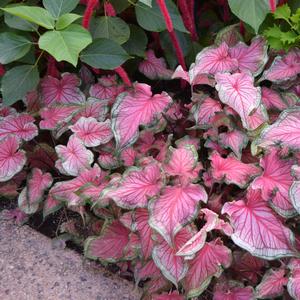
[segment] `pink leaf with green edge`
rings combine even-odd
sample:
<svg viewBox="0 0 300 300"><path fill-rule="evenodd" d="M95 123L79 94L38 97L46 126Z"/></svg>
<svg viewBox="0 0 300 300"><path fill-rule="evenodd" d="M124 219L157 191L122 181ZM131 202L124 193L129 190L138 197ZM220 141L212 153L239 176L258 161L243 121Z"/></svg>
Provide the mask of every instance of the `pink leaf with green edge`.
<svg viewBox="0 0 300 300"><path fill-rule="evenodd" d="M191 237L191 232L186 228L181 229L176 235L174 239L174 243L171 247L163 238L159 237L156 245L154 246L152 254L153 259L158 268L159 268L165 277L169 280L177 287L179 281L183 279L186 274L188 270L187 264L182 257L176 256L176 253L180 247L184 245Z"/></svg>
<svg viewBox="0 0 300 300"><path fill-rule="evenodd" d="M38 208L39 203L43 200L44 192L51 186L53 181L50 173L43 173L39 168L33 168L31 173L27 181L26 194L22 197L19 198L19 202L18 204L20 209L24 211L27 214L32 214L36 212Z"/></svg>
<svg viewBox="0 0 300 300"><path fill-rule="evenodd" d="M15 108L7 106L3 106L2 102L1 104L1 98L0 100L0 117L6 117L10 115L17 115L17 112Z"/></svg>
<svg viewBox="0 0 300 300"><path fill-rule="evenodd" d="M189 73L187 71L183 70L182 66L180 64L175 70L171 78L174 79L182 79L190 83Z"/></svg>
<svg viewBox="0 0 300 300"><path fill-rule="evenodd" d="M152 252L153 248L152 232L152 228L150 227L148 222L149 220L149 214L147 209L139 208L135 210L135 219L137 231L140 237L141 243L141 247L143 258L144 259L146 260L151 257Z"/></svg>
<svg viewBox="0 0 300 300"><path fill-rule="evenodd" d="M192 108L191 111L195 120L197 126L204 128L208 127L212 125L212 120L216 113L222 111L222 107L220 102L213 99L209 97L205 99L200 103L195 104Z"/></svg>
<svg viewBox="0 0 300 300"><path fill-rule="evenodd" d="M153 199L149 204L150 218L149 222L150 226L160 233L171 246L174 237L179 230L186 224L193 220L196 216L198 209L198 205L200 201L207 202L207 195L205 189L200 185L191 184L184 186L167 186L162 193L157 199Z"/></svg>
<svg viewBox="0 0 300 300"><path fill-rule="evenodd" d="M55 166L55 162L57 159L56 153L55 153L54 149L47 144L43 143L38 143L40 144L36 145L32 152L28 151L27 152L28 163L31 168L37 168L41 169L45 171L52 171Z"/></svg>
<svg viewBox="0 0 300 300"><path fill-rule="evenodd" d="M67 146L59 145L55 147L58 156L62 161L62 165L65 171L70 175L75 176L79 175L82 170L88 169L93 161L94 157L92 152L86 149L80 139L73 135L69 139Z"/></svg>
<svg viewBox="0 0 300 300"><path fill-rule="evenodd" d="M84 248L84 255L89 258L96 260L98 259L107 262L115 262L123 258L125 249L129 242L130 231L125 227L117 220L114 220L111 224L107 224L103 229L99 237L90 237L85 241Z"/></svg>
<svg viewBox="0 0 300 300"><path fill-rule="evenodd" d="M99 154L98 161L99 165L103 168L108 170L115 169L119 167L119 162L117 158L111 153L102 152Z"/></svg>
<svg viewBox="0 0 300 300"><path fill-rule="evenodd" d="M300 181L298 180L296 181L294 181L291 186L289 192L289 198L295 210L300 214Z"/></svg>
<svg viewBox="0 0 300 300"><path fill-rule="evenodd" d="M280 296L283 294L284 290L284 286L287 284L288 280L285 276L285 269L279 269L275 270L273 269L269 269L264 275L261 282L260 283L256 288L256 298L261 299L271 298L275 298Z"/></svg>
<svg viewBox="0 0 300 300"><path fill-rule="evenodd" d="M235 201L230 203L228 202L223 206L222 213L228 214L230 218L231 224L234 228L234 232L231 237L234 243L250 252L251 254L268 260L272 260L277 258L294 256L296 252L294 248L294 234L286 227L282 223L265 201L261 197L260 191L254 190L249 190L247 196L247 203L243 200Z"/></svg>
<svg viewBox="0 0 300 300"><path fill-rule="evenodd" d="M178 291L173 291L173 292L166 294L168 293L164 293L160 295L154 295L152 299L155 300L184 300L184 297L181 295L180 295Z"/></svg>
<svg viewBox="0 0 300 300"><path fill-rule="evenodd" d="M70 121L75 113L77 113L80 108L79 106L75 105L57 105L59 106L47 107L43 108L40 113L40 115L42 119L39 124L40 128L42 129L46 129L50 130L55 129L62 123Z"/></svg>
<svg viewBox="0 0 300 300"><path fill-rule="evenodd" d="M210 283L213 277L219 277L223 271L223 267L228 268L231 263L231 252L228 248L224 246L220 239L218 239L211 242L205 244L203 248L199 251L193 259L189 261L189 269L187 274L184 280L184 287L187 292L187 298L191 298L199 296L206 289Z"/></svg>
<svg viewBox="0 0 300 300"><path fill-rule="evenodd" d="M29 141L31 140L38 135L38 129L36 125L34 123L35 119L30 115L26 114L18 114L16 115L10 115L0 120L0 140L4 139L5 138L10 135L14 135L19 138L25 141Z"/></svg>
<svg viewBox="0 0 300 300"><path fill-rule="evenodd" d="M46 217L60 209L63 205L63 203L59 201L55 200L51 193L49 193L44 203L43 210L43 218L45 219Z"/></svg>
<svg viewBox="0 0 300 300"><path fill-rule="evenodd" d="M152 80L161 79L171 79L171 78L173 71L168 69L164 58L160 56L160 58L156 57L154 51L150 49L146 53L146 59L140 63L138 67L139 71L143 74L148 78Z"/></svg>
<svg viewBox="0 0 300 300"><path fill-rule="evenodd" d="M40 97L40 95L37 90L33 90L33 91L28 92L22 100L26 106L26 111L31 113L35 113L39 111L41 109L42 105Z"/></svg>
<svg viewBox="0 0 300 300"><path fill-rule="evenodd" d="M269 118L266 110L264 106L260 104L253 114L246 116L244 122L244 127L249 130L254 130L261 126L265 124L269 121Z"/></svg>
<svg viewBox="0 0 300 300"><path fill-rule="evenodd" d="M19 139L15 136L8 136L6 139L0 140L0 182L4 182L9 180L22 170L26 162L26 158L24 150L18 150L20 143Z"/></svg>
<svg viewBox="0 0 300 300"><path fill-rule="evenodd" d="M272 89L266 87L262 87L261 92L262 90L262 102L267 109L272 109L283 110L287 108L288 106L285 102L283 98L280 94L280 93Z"/></svg>
<svg viewBox="0 0 300 300"><path fill-rule="evenodd" d="M87 118L81 117L75 124L69 127L76 137L80 139L86 147L95 147L108 142L114 137L111 130L111 124L109 119L104 122L99 122L95 119L91 117Z"/></svg>
<svg viewBox="0 0 300 300"><path fill-rule="evenodd" d="M300 260L298 259L293 259L289 262L288 266L290 270L290 275L288 280L287 287L288 292L292 298L293 297L295 300L299 300L300 298Z"/></svg>
<svg viewBox="0 0 300 300"><path fill-rule="evenodd" d="M242 151L247 145L248 143L248 138L246 134L241 131L237 130L234 130L219 134L219 143L220 143L226 148L230 148L234 153L238 159L241 159Z"/></svg>
<svg viewBox="0 0 300 300"><path fill-rule="evenodd" d="M243 126L247 127L246 122L246 118L250 115L255 112L259 105L261 100L261 92L259 87L254 87L254 78L250 75L246 73L237 73L233 74L225 73L224 74L218 73L215 77L217 83L216 88L218 92L220 100L224 103L228 105L238 113L243 123Z"/></svg>
<svg viewBox="0 0 300 300"><path fill-rule="evenodd" d="M137 83L135 86L133 91L120 95L117 100L112 109L112 128L116 139L117 147L123 149L134 143L138 137L138 130L140 125L150 125L154 121L156 116L166 110L168 106L173 102L171 98L166 92L152 96L151 88L149 85Z"/></svg>
<svg viewBox="0 0 300 300"><path fill-rule="evenodd" d="M73 124L77 122L81 117L89 118L90 117L94 118L98 121L104 121L106 117L106 115L108 111L108 101L103 100L101 101L95 98L88 98L88 100L81 106L80 110L76 113L72 119Z"/></svg>
<svg viewBox="0 0 300 300"><path fill-rule="evenodd" d="M166 173L172 176L179 176L181 182L185 183L190 181L197 180L200 169L202 169L202 164L198 162L198 153L193 145L187 145L176 149L172 147L169 147L169 152L167 156L167 160L164 166L164 169Z"/></svg>
<svg viewBox="0 0 300 300"><path fill-rule="evenodd" d="M216 37L215 40L215 44L219 45L223 42L224 42L230 47L231 47L235 46L238 42L243 40L243 37L240 32L239 28L239 24L234 24L225 27L218 32Z"/></svg>
<svg viewBox="0 0 300 300"><path fill-rule="evenodd" d="M258 280L258 277L261 272L261 269L266 265L266 261L251 255L249 252L235 251L233 254L234 259L234 263L232 266L233 271L236 272L237 275L242 277L246 279L252 284L256 284Z"/></svg>
<svg viewBox="0 0 300 300"><path fill-rule="evenodd" d="M249 286L245 287L241 283L233 281L226 282L222 282L223 278L219 278L220 283L215 284L215 288L213 296L213 300L253 300L255 299L253 291L253 288Z"/></svg>
<svg viewBox="0 0 300 300"><path fill-rule="evenodd" d="M292 80L296 78L296 77L300 72L300 53L299 49L294 49L290 51L285 55L283 57L277 56L274 60L271 66L263 73L261 81L262 80L268 80L277 83L281 83L288 80Z"/></svg>
<svg viewBox="0 0 300 300"><path fill-rule="evenodd" d="M155 164L151 164L146 167L141 169L136 168L128 169L128 171L124 173L122 180L117 188L116 187L108 188L108 190L103 193L103 196L114 200L118 206L129 209L140 207L146 207L148 203L148 199L158 194L162 186L161 176L161 172L159 166Z"/></svg>
<svg viewBox="0 0 300 300"><path fill-rule="evenodd" d="M137 152L131 147L132 148L127 148L122 151L120 155L121 160L122 160L124 166L129 167L134 165L137 156Z"/></svg>
<svg viewBox="0 0 300 300"><path fill-rule="evenodd" d="M83 93L79 90L78 86L80 85L80 79L74 74L64 73L60 80L51 76L44 77L41 81L41 87L42 99L45 105L49 106L53 104L67 104L82 103L85 101L85 97Z"/></svg>
<svg viewBox="0 0 300 300"><path fill-rule="evenodd" d="M190 77L193 82L195 77L199 74L210 74L214 75L220 72L229 72L234 71L238 68L238 63L236 59L230 57L229 52L229 48L224 41L220 46L217 47L213 46L204 48L201 52L197 54L195 64L191 66L189 73L190 73Z"/></svg>
<svg viewBox="0 0 300 300"><path fill-rule="evenodd" d="M224 181L228 184L235 184L242 188L246 186L252 178L260 174L262 170L254 164L246 164L242 162L233 156L229 156L226 158L222 158L218 152L214 151L210 156L212 177L219 182Z"/></svg>
<svg viewBox="0 0 300 300"><path fill-rule="evenodd" d="M300 150L300 107L294 107L294 108L290 108L281 113L277 121L273 124L264 129L261 134L260 137L256 143L259 146L264 148L269 147L273 145L283 145L294 150Z"/></svg>
<svg viewBox="0 0 300 300"><path fill-rule="evenodd" d="M291 185L293 181L291 174L291 168L293 164L293 161L286 159L281 159L279 154L277 150L273 148L268 154L263 157L260 161L260 165L264 170L261 176L255 178L251 185L252 189L260 189L262 197L265 201L271 200L271 205L276 211L276 212L285 217L291 217L295 215L295 211L291 202L289 198L289 190Z"/></svg>
<svg viewBox="0 0 300 300"><path fill-rule="evenodd" d="M55 200L67 202L69 206L73 206L81 204L85 200L82 196L86 189L90 187L90 186L101 187L104 180L105 172L101 171L100 167L95 163L92 169L82 171L79 176L71 180L57 182L51 189L49 193Z"/></svg>
<svg viewBox="0 0 300 300"><path fill-rule="evenodd" d="M233 47L229 51L231 58L235 58L238 62L238 67L239 71L244 73L251 72L255 76L259 75L264 67L268 60L268 56L267 52L268 46L265 40L261 37L257 35L251 42L250 46L248 46L242 42L240 42Z"/></svg>
<svg viewBox="0 0 300 300"><path fill-rule="evenodd" d="M177 148L181 148L186 146L187 145L193 145L196 150L198 151L200 148L200 139L196 138L187 135L175 141Z"/></svg>

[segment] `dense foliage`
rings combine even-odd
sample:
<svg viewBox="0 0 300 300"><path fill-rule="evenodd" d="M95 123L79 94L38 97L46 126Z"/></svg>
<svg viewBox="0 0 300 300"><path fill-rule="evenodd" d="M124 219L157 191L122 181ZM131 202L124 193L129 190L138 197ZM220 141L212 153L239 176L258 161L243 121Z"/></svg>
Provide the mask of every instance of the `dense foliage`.
<svg viewBox="0 0 300 300"><path fill-rule="evenodd" d="M1 0L0 67L2 101L0 108L0 197L18 197L18 208L7 213L21 224L41 213L44 219L55 213L72 211L70 218L60 225L61 240L70 239L83 246L85 256L106 264L115 263L121 272L134 274L136 284L144 287L143 298L157 300L194 298L240 300L273 298L300 299L300 109L299 105L300 85L299 13L296 1L237 0L199 1L144 0L136 1L61 0L23 1Z"/></svg>

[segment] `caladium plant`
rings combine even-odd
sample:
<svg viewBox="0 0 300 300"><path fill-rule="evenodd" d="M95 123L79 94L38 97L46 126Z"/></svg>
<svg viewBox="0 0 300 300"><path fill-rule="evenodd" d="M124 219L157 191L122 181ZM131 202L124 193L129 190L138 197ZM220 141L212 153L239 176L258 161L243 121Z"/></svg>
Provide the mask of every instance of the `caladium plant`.
<svg viewBox="0 0 300 300"><path fill-rule="evenodd" d="M140 1L136 3L83 1L79 5L86 6L81 28L76 22L77 16L70 13L79 2L71 0L69 6L62 0L61 12L47 0L42 3L52 14L38 20L23 6L10 6L4 9L7 23L12 25L11 18L21 18L25 28L43 26L47 30L38 44L59 61L64 60L74 63L78 50L56 57L52 48L44 47L45 39L60 35L67 41L73 31L79 33L85 44L88 27L94 40L80 55L79 72L58 63L51 56L41 79L34 85L26 84L26 92L14 100L22 100L9 107L7 84L13 69L8 71L2 83L3 101L0 106L0 195L18 198L18 209L9 214L20 221L35 217L34 213L42 213L44 218L62 209L81 215L82 224L89 236L81 236L72 222L60 227L84 247L85 256L105 264L114 263L123 271L133 273L136 283L144 286L144 299L261 299L278 297L300 299L300 236L299 232L300 196L300 110L299 99L300 49L293 47L287 52L270 50L266 40L260 35L250 38L251 29L245 34L244 24L225 27L216 35L215 43L199 48L197 28L191 22L199 8L210 11L216 3L200 4L193 1L178 1L179 11L173 1ZM264 12L260 15L259 25L249 21L242 11L244 1L217 1L222 10L222 19L230 20L228 5L245 22L258 31ZM139 79L132 83L121 64L128 58L124 49L136 57L132 78ZM118 14L135 11L139 28L131 23L129 27ZM197 53L191 54L185 47L186 31L190 32ZM12 57L7 53L0 57L0 63L10 64ZM274 6L274 0L267 4L263 0L262 9ZM105 16L91 16L103 9ZM199 26L210 28L209 19ZM114 29L121 24L125 25L121 31ZM157 16L157 23L151 21L151 16ZM44 14L46 9L35 11ZM109 54L115 58L108 61ZM241 11L236 10L239 2Z"/></svg>

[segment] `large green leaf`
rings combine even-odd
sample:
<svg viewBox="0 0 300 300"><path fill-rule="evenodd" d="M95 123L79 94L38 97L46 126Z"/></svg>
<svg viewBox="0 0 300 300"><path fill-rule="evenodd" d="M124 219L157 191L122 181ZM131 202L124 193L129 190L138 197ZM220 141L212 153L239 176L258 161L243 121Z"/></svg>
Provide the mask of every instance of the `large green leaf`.
<svg viewBox="0 0 300 300"><path fill-rule="evenodd" d="M72 13L68 13L59 17L57 21L55 26L57 30L61 30L66 28L67 27L72 23L78 19L81 18L81 15L76 14Z"/></svg>
<svg viewBox="0 0 300 300"><path fill-rule="evenodd" d="M101 17L96 19L94 23L93 22L92 32L93 38L105 38L113 40L119 44L123 44L124 43L128 40L130 35L130 31L129 27L126 22L124 22L121 18L117 17L113 17L103 16Z"/></svg>
<svg viewBox="0 0 300 300"><path fill-rule="evenodd" d="M25 37L14 33L9 32L5 32L0 34L0 63L3 64L7 64L16 60L24 56L30 49L31 45L31 41Z"/></svg>
<svg viewBox="0 0 300 300"><path fill-rule="evenodd" d="M73 24L63 30L59 31L49 31L45 33L40 37L39 42L39 47L46 51L50 54L58 61L66 61L70 63L75 66L77 65L79 53L92 42L92 37L91 39L90 33L81 26L76 24Z"/></svg>
<svg viewBox="0 0 300 300"><path fill-rule="evenodd" d="M55 20L48 11L43 8L35 6L25 6L21 5L19 6L11 6L3 8L1 9L6 12L19 17L28 21L32 22L41 26L48 29L53 29L54 27Z"/></svg>
<svg viewBox="0 0 300 300"><path fill-rule="evenodd" d="M143 57L145 56L145 51L147 46L148 40L147 36L143 29L138 26L131 24L130 25L130 37L128 41L124 44L123 45L124 49L131 55L135 55Z"/></svg>
<svg viewBox="0 0 300 300"><path fill-rule="evenodd" d="M135 5L135 10L138 23L140 26L149 31L160 32L166 30L166 26L165 21L155 0L150 7L140 1ZM188 33L184 25L178 10L174 2L170 0L166 0L166 4L173 23L174 28L179 31Z"/></svg>
<svg viewBox="0 0 300 300"><path fill-rule="evenodd" d="M130 2L127 0L110 0L110 4L111 3L118 14L125 10L126 9L130 6Z"/></svg>
<svg viewBox="0 0 300 300"><path fill-rule="evenodd" d="M64 14L68 13L75 9L79 2L79 0L43 0L43 4L46 9L51 13L53 17L57 19L59 17Z"/></svg>
<svg viewBox="0 0 300 300"><path fill-rule="evenodd" d="M269 1L267 0L228 0L229 5L232 12L240 19L252 27L255 31L257 33L260 26L264 20L266 16L270 11L269 5Z"/></svg>
<svg viewBox="0 0 300 300"><path fill-rule="evenodd" d="M18 29L24 31L37 31L38 25L30 22L19 17L12 15L8 13L5 13L4 16L4 20L7 25L12 28Z"/></svg>
<svg viewBox="0 0 300 300"><path fill-rule="evenodd" d="M39 81L39 75L37 67L33 65L24 65L18 66L13 68L6 72L2 79L2 87L1 85L3 99L3 103L8 106L11 105L17 101L22 99L26 94L28 92L36 88Z"/></svg>
<svg viewBox="0 0 300 300"><path fill-rule="evenodd" d="M95 68L99 68L107 70L112 70L119 66L131 57L127 53L120 45L113 41L104 38L100 38L93 41L93 43L86 48L81 54L80 57L82 61Z"/></svg>

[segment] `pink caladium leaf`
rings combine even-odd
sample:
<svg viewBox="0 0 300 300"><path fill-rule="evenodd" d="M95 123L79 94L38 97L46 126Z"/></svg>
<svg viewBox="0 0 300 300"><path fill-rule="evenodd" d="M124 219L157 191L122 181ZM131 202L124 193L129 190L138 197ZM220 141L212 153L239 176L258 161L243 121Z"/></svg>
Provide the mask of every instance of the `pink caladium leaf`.
<svg viewBox="0 0 300 300"><path fill-rule="evenodd" d="M59 158L62 160L62 166L69 175L76 176L83 170L88 169L93 161L94 157L92 152L86 149L80 139L73 135L69 139L67 146L61 145L56 146L55 149Z"/></svg>
<svg viewBox="0 0 300 300"><path fill-rule="evenodd" d="M177 256L176 253L181 246L187 242L191 237L191 232L186 228L181 229L176 235L174 239L174 243L171 247L163 238L158 238L158 243L154 246L152 254L153 259L158 268L159 268L165 277L169 280L176 286L178 286L178 282L183 279L186 274L188 270L188 266L183 257Z"/></svg>
<svg viewBox="0 0 300 300"><path fill-rule="evenodd" d="M157 79L171 79L171 78L173 71L168 69L164 58L163 57L157 58L155 55L154 51L150 49L146 53L146 59L139 64L139 71L143 74L150 79L154 80Z"/></svg>
<svg viewBox="0 0 300 300"><path fill-rule="evenodd" d="M75 74L65 73L62 76L61 80L58 79L51 76L44 77L41 81L41 87L42 99L45 105L49 106L53 104L67 104L82 103L85 101L85 97L83 93L79 90L78 86L80 85L80 80Z"/></svg>
<svg viewBox="0 0 300 300"><path fill-rule="evenodd" d="M158 194L162 186L161 175L160 167L156 164L151 164L146 167L141 169L135 168L130 169L124 174L121 182L118 187L110 187L102 193L105 198L110 198L114 200L118 206L129 209L140 207L146 207L148 203L148 199Z"/></svg>
<svg viewBox="0 0 300 300"><path fill-rule="evenodd" d="M149 85L137 83L134 88L134 91L120 95L117 100L112 109L112 127L118 148L124 148L134 143L138 137L138 129L140 125L149 125L154 121L156 116L166 110L172 102L171 98L166 92L152 96L151 88Z"/></svg>
<svg viewBox="0 0 300 300"><path fill-rule="evenodd" d="M73 206L82 204L85 200L84 195L85 190L92 186L97 187L100 189L98 193L98 199L103 188L102 184L104 181L105 172L101 171L100 167L95 163L92 169L82 171L79 176L71 180L58 182L51 188L50 193L55 200L60 201L66 202L69 206Z"/></svg>
<svg viewBox="0 0 300 300"><path fill-rule="evenodd" d="M41 99L40 98L40 94L37 90L33 90L33 91L28 92L22 100L26 106L26 111L31 113L35 113L39 111L41 109L42 105Z"/></svg>
<svg viewBox="0 0 300 300"><path fill-rule="evenodd" d="M49 215L55 212L60 209L63 205L63 203L59 201L58 201L53 197L51 193L50 192L45 200L43 208L43 217L44 219Z"/></svg>
<svg viewBox="0 0 300 300"><path fill-rule="evenodd" d="M200 201L207 202L207 195L205 189L200 185L190 184L185 186L167 186L162 193L157 199L154 199L149 203L150 217L149 223L151 227L158 231L171 246L174 237L179 230L186 224L196 217L198 209L198 205Z"/></svg>
<svg viewBox="0 0 300 300"><path fill-rule="evenodd" d="M155 300L184 300L184 297L177 292L179 291L173 291L173 292L166 294L168 293L164 293L160 295L154 295L152 299Z"/></svg>
<svg viewBox="0 0 300 300"><path fill-rule="evenodd" d="M147 209L143 208L137 208L135 212L134 219L135 217L136 227L137 231L140 237L141 243L141 249L143 257L146 260L151 257L152 252L153 248L152 232L152 228L150 227L148 222L149 220L149 214Z"/></svg>
<svg viewBox="0 0 300 300"><path fill-rule="evenodd" d="M215 39L215 44L219 45L223 42L224 42L230 47L232 47L236 45L239 41L243 41L243 38L240 32L238 24L233 24L235 25L231 25L227 26L219 31Z"/></svg>
<svg viewBox="0 0 300 300"><path fill-rule="evenodd" d="M104 152L100 152L98 159L98 162L99 164L102 168L110 170L115 169L119 167L119 162L115 155L111 153Z"/></svg>
<svg viewBox="0 0 300 300"><path fill-rule="evenodd" d="M80 139L86 147L95 147L104 144L108 143L113 137L111 129L111 124L109 119L104 122L98 122L95 118L89 117L90 118L81 117L75 124L69 127L76 137Z"/></svg>
<svg viewBox="0 0 300 300"><path fill-rule="evenodd" d="M10 115L17 115L17 112L15 108L7 106L3 106L2 102L1 104L1 98L0 100L0 117L6 117Z"/></svg>
<svg viewBox="0 0 300 300"><path fill-rule="evenodd" d="M39 124L40 128L42 129L46 129L51 130L56 129L59 125L70 121L75 113L77 113L80 108L79 106L75 105L58 105L56 106L50 107L46 107L41 110L40 115L42 119Z"/></svg>
<svg viewBox="0 0 300 300"><path fill-rule="evenodd" d="M186 276L185 275L184 284L185 289L187 292L187 297L191 298L199 296L209 285L213 277L219 277L223 271L223 268L227 268L230 266L232 258L231 256L231 252L228 248L224 246L220 239L218 239L205 244L204 247L199 251L193 259L189 261L189 269Z"/></svg>
<svg viewBox="0 0 300 300"><path fill-rule="evenodd" d="M262 102L267 109L272 109L283 110L287 108L289 106L285 102L283 98L280 94L280 93L270 88L264 87L263 86L261 90L262 92Z"/></svg>
<svg viewBox="0 0 300 300"><path fill-rule="evenodd" d="M245 287L240 283L235 281L223 282L224 278L220 277L219 282L215 286L213 300L253 300L255 299L254 295L253 288L249 286Z"/></svg>
<svg viewBox="0 0 300 300"><path fill-rule="evenodd" d="M275 270L273 269L269 269L264 275L261 282L260 283L256 288L256 298L263 299L270 298L274 298L278 297L282 295L284 291L284 287L287 283L289 279L285 277L285 269L279 269Z"/></svg>
<svg viewBox="0 0 300 300"><path fill-rule="evenodd" d="M129 242L130 230L121 224L118 220L114 220L112 223L105 226L104 227L99 237L90 237L85 241L84 250L85 256L91 259L96 259L102 260L108 262L115 262L123 258L124 253L125 249Z"/></svg>
<svg viewBox="0 0 300 300"><path fill-rule="evenodd" d="M231 237L234 243L250 252L251 254L268 260L272 260L281 257L295 256L294 241L294 234L286 227L282 223L265 201L261 197L260 191L254 190L249 190L247 196L247 203L243 200L235 201L230 203L226 202L221 212L229 215L231 223L234 229L234 232Z"/></svg>
<svg viewBox="0 0 300 300"><path fill-rule="evenodd" d="M132 148L127 148L122 151L120 157L122 161L124 166L129 167L134 165L137 156L137 152L131 147Z"/></svg>
<svg viewBox="0 0 300 300"><path fill-rule="evenodd" d="M259 146L264 148L269 147L273 145L283 145L294 150L300 150L300 108L297 107L287 109L281 113L277 121L263 130L260 137L256 143Z"/></svg>
<svg viewBox="0 0 300 300"><path fill-rule="evenodd" d="M241 118L244 127L248 129L246 118L250 115L255 112L259 105L261 100L261 92L259 87L254 87L254 78L250 75L246 73L237 73L233 74L223 73L225 74L218 73L215 77L217 83L216 88L218 92L220 100L224 103L228 105L238 113Z"/></svg>
<svg viewBox="0 0 300 300"><path fill-rule="evenodd" d="M56 153L55 153L54 149L47 144L43 143L40 143L34 147L33 151L27 151L27 153L28 163L31 168L38 168L44 171L52 171L55 166L55 162L57 159Z"/></svg>
<svg viewBox="0 0 300 300"><path fill-rule="evenodd" d="M19 139L15 136L8 136L8 137L0 141L0 182L4 182L9 180L14 177L14 175L20 172L23 168L26 162L26 158L24 150L18 150L20 143Z"/></svg>
<svg viewBox="0 0 300 300"><path fill-rule="evenodd" d="M208 127L212 125L212 120L216 113L222 111L222 107L220 102L209 97L208 97L201 101L202 102L196 104L192 107L191 112L193 116L197 126L204 128Z"/></svg>
<svg viewBox="0 0 300 300"><path fill-rule="evenodd" d="M77 113L76 111L76 113L72 119L73 124L77 122L81 117L89 118L90 117L94 118L98 121L104 121L106 117L106 115L108 111L108 101L104 100L100 101L98 99L94 98L88 98L88 99L81 107Z"/></svg>
<svg viewBox="0 0 300 300"><path fill-rule="evenodd" d="M300 181L298 180L293 182L289 190L289 198L295 210L300 214L300 199L299 195L300 191Z"/></svg>
<svg viewBox="0 0 300 300"><path fill-rule="evenodd" d="M249 183L250 179L260 174L262 170L254 164L246 164L242 162L233 156L229 156L226 158L222 158L218 152L214 151L210 156L212 177L217 181L224 181L228 184L235 184L240 187L243 188Z"/></svg>
<svg viewBox="0 0 300 300"><path fill-rule="evenodd" d="M294 49L290 51L287 54L282 57L281 56L277 56L274 60L270 68L265 71L264 72L261 80L268 80L277 83L282 83L282 82L295 79L296 77L300 72L300 53L299 49Z"/></svg>
<svg viewBox="0 0 300 300"><path fill-rule="evenodd" d="M289 264L288 266L290 270L290 274L287 285L287 289L290 296L297 300L299 300L300 298L300 260L298 259L292 259Z"/></svg>
<svg viewBox="0 0 300 300"><path fill-rule="evenodd" d="M261 127L269 121L269 117L265 108L262 104L258 106L258 107L253 114L249 115L245 117L245 126L243 126L249 130L255 130Z"/></svg>
<svg viewBox="0 0 300 300"><path fill-rule="evenodd" d="M285 217L291 217L295 214L295 210L289 198L289 190L293 180L291 173L291 168L293 164L293 161L286 159L281 159L279 154L277 150L273 148L270 152L261 159L260 164L264 170L261 176L255 178L251 185L252 189L260 189L261 191L262 198L267 201L271 200L271 204L277 212L281 215Z"/></svg>
<svg viewBox="0 0 300 300"><path fill-rule="evenodd" d="M242 42L240 42L229 50L230 56L238 61L238 68L240 72L251 72L255 76L259 75L264 67L268 60L267 50L268 46L265 40L261 37L257 35L251 42L250 46L248 46Z"/></svg>
<svg viewBox="0 0 300 300"><path fill-rule="evenodd" d="M36 125L34 123L35 119L31 116L28 114L18 114L16 115L10 115L6 117L0 119L0 140L5 138L10 135L14 135L19 138L25 141L29 141L31 140L38 135L38 129Z"/></svg>
<svg viewBox="0 0 300 300"><path fill-rule="evenodd" d="M231 131L219 134L219 143L220 143L226 148L230 148L234 153L238 159L241 159L242 151L247 145L248 143L248 138L246 134L241 131L235 129Z"/></svg>
<svg viewBox="0 0 300 300"><path fill-rule="evenodd" d="M164 169L166 173L172 176L178 176L182 183L193 181L198 179L198 175L201 168L202 170L202 164L198 162L198 153L193 145L187 145L176 149L172 147L169 148L169 152L167 158L167 160L164 166Z"/></svg>
<svg viewBox="0 0 300 300"><path fill-rule="evenodd" d="M50 173L43 173L40 169L36 168L35 167L32 171L32 172L27 181L26 193L25 197L19 199L24 201L19 201L19 208L25 212L27 214L31 214L35 213L38 207L38 204L43 200L44 192L51 186L53 181Z"/></svg>
<svg viewBox="0 0 300 300"><path fill-rule="evenodd" d="M199 74L210 74L214 75L220 72L228 72L235 71L238 66L238 61L234 58L229 55L229 48L224 41L220 46L217 47L213 46L205 48L199 53L197 54L195 64L191 66L190 71L189 70L191 81Z"/></svg>

